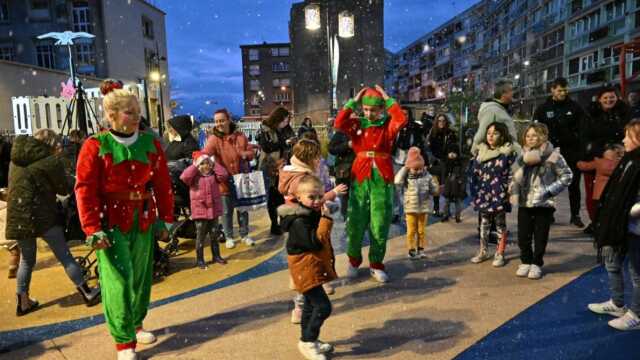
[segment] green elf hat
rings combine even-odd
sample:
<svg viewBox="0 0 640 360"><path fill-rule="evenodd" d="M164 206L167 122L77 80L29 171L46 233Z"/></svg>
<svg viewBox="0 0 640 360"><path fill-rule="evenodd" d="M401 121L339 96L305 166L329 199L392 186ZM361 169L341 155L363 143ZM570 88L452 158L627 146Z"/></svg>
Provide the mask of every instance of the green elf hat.
<svg viewBox="0 0 640 360"><path fill-rule="evenodd" d="M385 102L380 92L372 88L367 88L363 95L362 100L362 105L373 106L379 106L384 107Z"/></svg>

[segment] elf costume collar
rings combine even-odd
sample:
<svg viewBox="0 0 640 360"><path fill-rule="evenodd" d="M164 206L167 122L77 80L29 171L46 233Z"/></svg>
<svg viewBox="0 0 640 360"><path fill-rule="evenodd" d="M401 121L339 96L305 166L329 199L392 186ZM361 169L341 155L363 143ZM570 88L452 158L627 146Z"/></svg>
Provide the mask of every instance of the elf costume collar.
<svg viewBox="0 0 640 360"><path fill-rule="evenodd" d="M107 154L112 154L113 164L116 165L124 161L134 160L148 165L149 161L147 154L150 153L156 154L157 150L154 144L154 136L145 132L139 133L137 140L129 146L126 146L117 141L110 132L102 132L93 136L100 142L99 156L103 157Z"/></svg>
<svg viewBox="0 0 640 360"><path fill-rule="evenodd" d="M373 121L370 120L364 117L359 117L360 123L360 127L361 129L365 129L371 127L376 127L383 126L385 123L389 118L388 114L384 114L380 119Z"/></svg>

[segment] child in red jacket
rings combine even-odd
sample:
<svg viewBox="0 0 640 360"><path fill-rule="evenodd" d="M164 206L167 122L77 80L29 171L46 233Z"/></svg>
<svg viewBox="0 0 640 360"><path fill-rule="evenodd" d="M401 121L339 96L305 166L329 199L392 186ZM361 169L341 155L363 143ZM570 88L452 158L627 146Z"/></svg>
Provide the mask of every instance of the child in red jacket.
<svg viewBox="0 0 640 360"><path fill-rule="evenodd" d="M226 264L226 260L220 256L219 242L211 233L218 228L218 218L222 213L222 208L221 195L219 189L219 184L228 181L228 173L222 165L214 161L214 157L198 151L193 153L194 163L185 169L180 178L184 183L190 187L190 195L191 217L195 222L196 230L197 234L196 239L196 260L197 266L201 269L207 269L204 259L204 244L207 236L210 236L211 242L211 250L214 263Z"/></svg>

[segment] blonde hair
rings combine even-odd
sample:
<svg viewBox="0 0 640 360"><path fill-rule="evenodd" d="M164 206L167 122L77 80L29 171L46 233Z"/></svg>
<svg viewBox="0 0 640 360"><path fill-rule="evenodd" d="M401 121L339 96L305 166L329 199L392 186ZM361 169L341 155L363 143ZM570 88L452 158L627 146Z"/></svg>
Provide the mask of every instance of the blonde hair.
<svg viewBox="0 0 640 360"><path fill-rule="evenodd" d="M52 150L61 145L61 137L51 129L40 129L34 133L33 137L38 140L50 146Z"/></svg>
<svg viewBox="0 0 640 360"><path fill-rule="evenodd" d="M299 195L307 192L304 191L316 190L317 189L321 191L323 190L323 184L321 180L316 176L309 174L305 174L301 179L298 184L296 188L295 195Z"/></svg>
<svg viewBox="0 0 640 360"><path fill-rule="evenodd" d="M539 142L536 146L541 145L548 141L548 128L544 123L535 122L537 123L532 123L527 126L523 132L521 136L521 143L523 146L526 145L526 134L532 129L535 131L539 138Z"/></svg>
<svg viewBox="0 0 640 360"><path fill-rule="evenodd" d="M321 149L319 143L313 140L303 138L297 142L294 146L292 150L292 154L298 159L308 165L312 165L312 161L320 159L321 153Z"/></svg>
<svg viewBox="0 0 640 360"><path fill-rule="evenodd" d="M636 118L635 118L625 125L625 132L627 132L630 134L634 141L640 144L640 119Z"/></svg>
<svg viewBox="0 0 640 360"><path fill-rule="evenodd" d="M131 100L136 104L136 108L139 114L140 111L136 96L132 93L126 90L120 89L115 89L104 96L103 101L103 108L105 115L109 113L118 112L126 110L130 104Z"/></svg>

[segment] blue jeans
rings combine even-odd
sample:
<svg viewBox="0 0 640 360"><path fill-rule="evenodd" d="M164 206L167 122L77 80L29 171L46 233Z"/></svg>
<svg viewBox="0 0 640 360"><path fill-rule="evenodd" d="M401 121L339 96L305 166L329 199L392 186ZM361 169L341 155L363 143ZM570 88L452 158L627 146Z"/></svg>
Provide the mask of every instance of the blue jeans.
<svg viewBox="0 0 640 360"><path fill-rule="evenodd" d="M47 243L57 259L63 266L67 275L76 286L81 286L84 282L83 273L82 269L75 260L70 252L65 239L62 227L58 226L54 226L43 234L43 238ZM35 237L28 239L22 239L18 240L18 245L21 251L21 257L17 275L17 294L24 294L29 292L29 287L34 266L36 262L37 245Z"/></svg>
<svg viewBox="0 0 640 360"><path fill-rule="evenodd" d="M235 208L233 199L231 195L222 195L221 198L223 207L222 222L224 234L227 239L233 239L233 215ZM239 233L241 238L247 237L249 232L248 225L249 220L248 216L248 212L244 211L245 212L236 211L237 215L237 219L239 227Z"/></svg>
<svg viewBox="0 0 640 360"><path fill-rule="evenodd" d="M617 306L622 306L625 304L624 297L624 279L623 275L624 263L625 258L628 258L629 272L633 289L629 309L633 311L636 315L640 315L640 237L635 235L629 234L627 253L614 251L613 247L603 247L602 253L605 263L605 267L608 273L612 302Z"/></svg>

